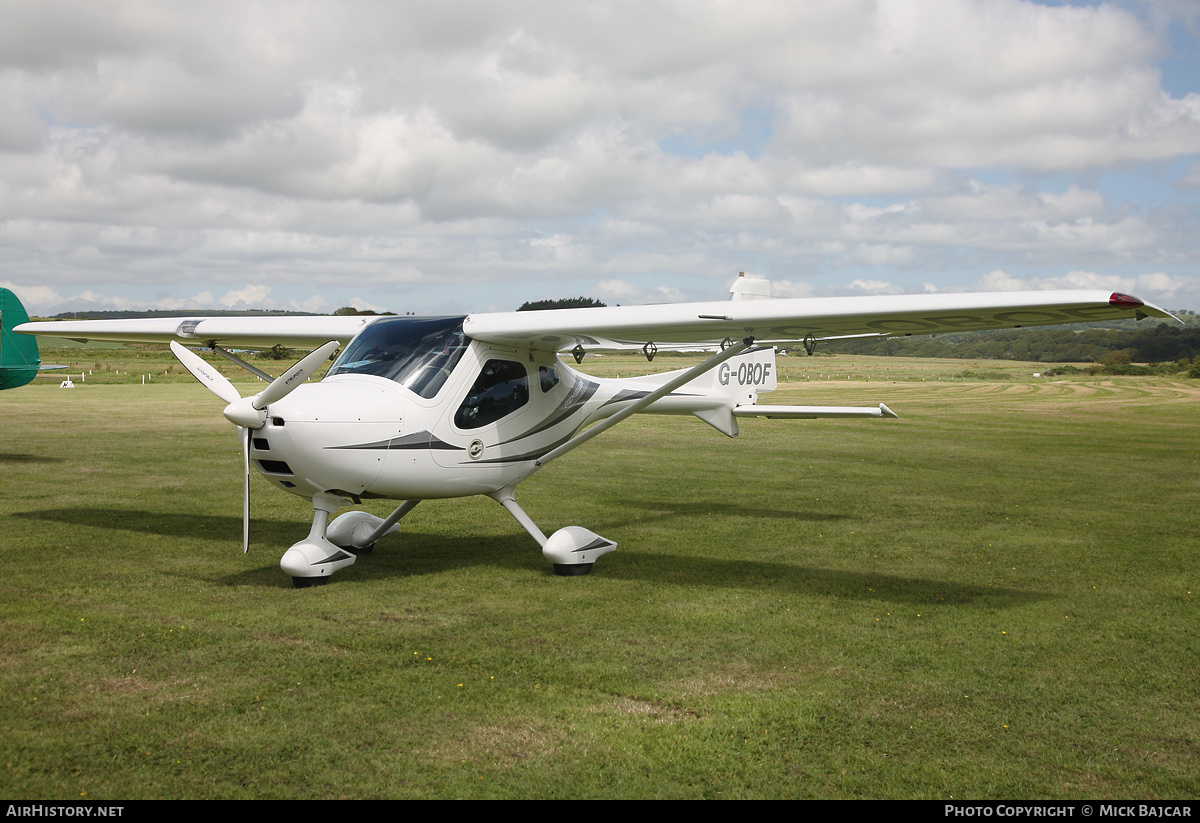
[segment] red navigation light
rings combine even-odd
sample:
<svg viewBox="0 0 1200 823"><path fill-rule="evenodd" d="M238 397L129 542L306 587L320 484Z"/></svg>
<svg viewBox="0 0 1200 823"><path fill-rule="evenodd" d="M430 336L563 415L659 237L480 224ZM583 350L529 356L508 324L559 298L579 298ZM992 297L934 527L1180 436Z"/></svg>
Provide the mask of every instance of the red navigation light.
<svg viewBox="0 0 1200 823"><path fill-rule="evenodd" d="M1109 303L1111 307L1128 310L1141 308L1145 304L1141 300L1129 295L1114 292L1110 297Z"/></svg>

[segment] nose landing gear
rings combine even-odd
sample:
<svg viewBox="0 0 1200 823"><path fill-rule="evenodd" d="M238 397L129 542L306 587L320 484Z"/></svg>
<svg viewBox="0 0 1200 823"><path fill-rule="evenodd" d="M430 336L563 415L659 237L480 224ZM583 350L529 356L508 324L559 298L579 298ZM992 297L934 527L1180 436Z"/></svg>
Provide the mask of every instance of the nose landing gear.
<svg viewBox="0 0 1200 823"><path fill-rule="evenodd" d="M354 563L358 555L370 553L380 538L398 531L397 522L421 501L417 500L405 500L386 519L361 511L347 512L329 523L329 517L348 501L331 494L318 494L313 496L314 518L308 537L290 547L281 560L280 566L292 579L294 588L304 588L326 584L332 574Z"/></svg>
<svg viewBox="0 0 1200 823"><path fill-rule="evenodd" d="M357 557L330 541L326 535L330 515L343 505L342 499L329 494L318 494L313 496L314 518L308 536L290 547L280 561L281 569L291 577L295 588L304 588L325 583L331 574L354 563Z"/></svg>

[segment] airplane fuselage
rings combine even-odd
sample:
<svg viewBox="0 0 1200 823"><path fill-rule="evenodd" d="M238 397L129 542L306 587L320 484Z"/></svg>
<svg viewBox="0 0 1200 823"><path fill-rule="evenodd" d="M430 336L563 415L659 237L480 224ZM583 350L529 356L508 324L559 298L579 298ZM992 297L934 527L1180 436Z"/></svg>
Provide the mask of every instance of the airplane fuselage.
<svg viewBox="0 0 1200 823"><path fill-rule="evenodd" d="M437 499L491 493L522 481L539 468L537 460L583 429L643 397L673 373L630 379L601 379L574 370L553 353L502 347L466 338L459 325L436 342L438 361L429 363L429 352L407 355L424 358L419 369L380 368L387 351L377 343L368 348L379 360L363 356L368 347L353 340L322 382L302 385L267 410L266 424L251 434L251 463L278 488L309 499L320 492L350 499ZM757 393L737 383L735 366L731 393L727 369L720 376L727 384L719 393L688 385L646 408L649 413L689 414L732 405L735 396L753 404ZM381 321L371 328L376 338L386 331ZM754 381L755 369L743 367L741 373ZM763 382L763 365L758 365L757 379Z"/></svg>

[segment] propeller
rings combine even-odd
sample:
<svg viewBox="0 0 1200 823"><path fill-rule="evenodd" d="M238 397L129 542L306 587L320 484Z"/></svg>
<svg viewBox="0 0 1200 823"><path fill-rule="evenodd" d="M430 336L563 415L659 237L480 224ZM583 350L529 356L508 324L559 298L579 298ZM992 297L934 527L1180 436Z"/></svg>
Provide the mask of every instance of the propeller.
<svg viewBox="0 0 1200 823"><path fill-rule="evenodd" d="M248 553L249 529L250 443L252 430L261 428L265 423L267 406L284 398L318 369L341 344L335 340L328 342L304 357L256 395L243 398L231 382L195 353L174 341L170 345L172 352L185 368L212 392L227 403L223 414L238 427L243 453L243 552Z"/></svg>
<svg viewBox="0 0 1200 823"><path fill-rule="evenodd" d="M223 413L233 424L252 429L261 428L266 422L266 406L284 398L299 385L330 357L340 344L337 340L328 342L304 357L284 373L269 384L262 392L248 398L238 398L230 402Z"/></svg>

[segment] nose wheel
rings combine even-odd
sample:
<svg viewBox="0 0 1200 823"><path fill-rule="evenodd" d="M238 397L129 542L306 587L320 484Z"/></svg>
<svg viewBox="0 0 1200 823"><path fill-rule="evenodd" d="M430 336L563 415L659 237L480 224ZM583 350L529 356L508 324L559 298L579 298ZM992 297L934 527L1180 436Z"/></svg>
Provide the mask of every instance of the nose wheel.
<svg viewBox="0 0 1200 823"><path fill-rule="evenodd" d="M330 575L354 563L357 556L330 541L326 534L330 516L345 503L341 498L327 494L318 494L313 496L314 518L308 537L290 546L280 562L281 569L292 577L294 587L303 588L326 583Z"/></svg>
<svg viewBox="0 0 1200 823"><path fill-rule="evenodd" d="M354 563L358 556L371 553L380 538L398 531L397 521L414 508L420 500L406 500L385 519L359 510L348 512L329 522L330 516L349 501L330 494L318 494L313 496L314 520L308 536L290 547L281 560L281 569L291 577L294 588L306 588L327 583L333 573Z"/></svg>

